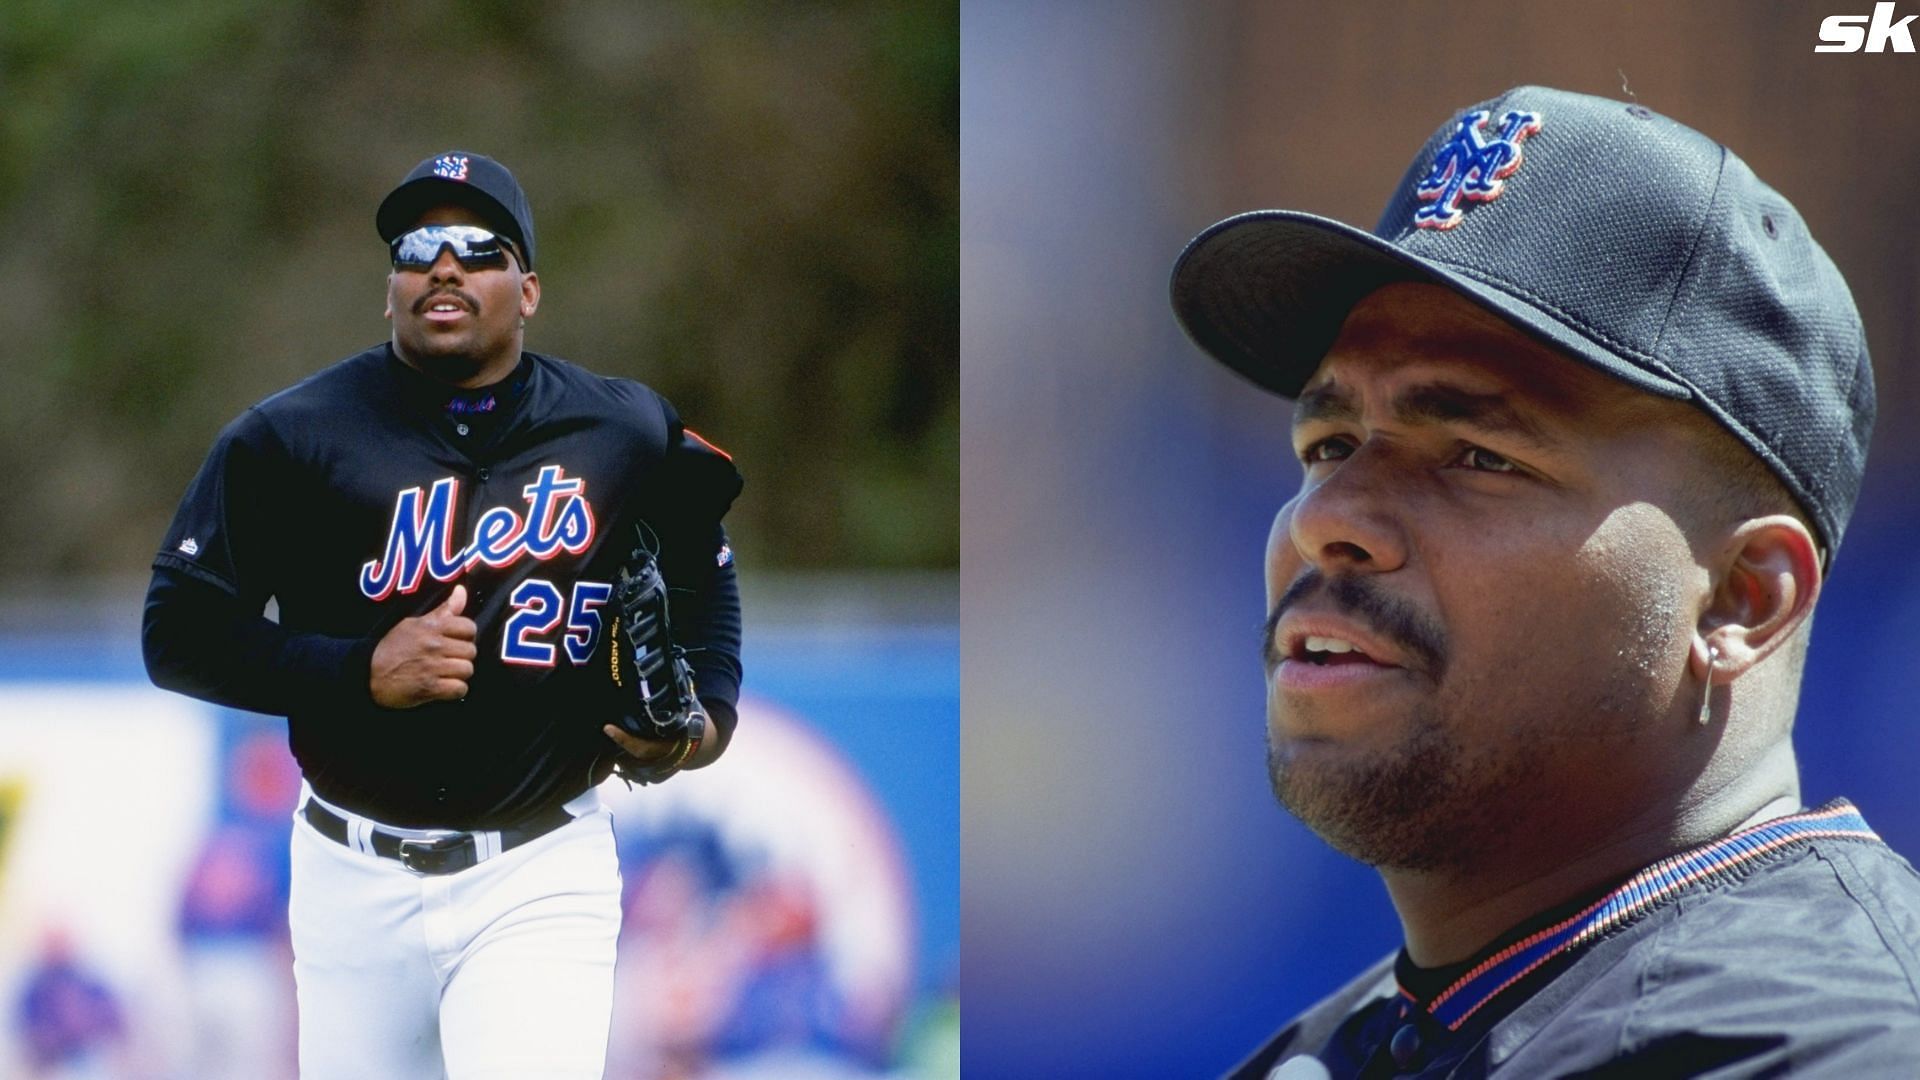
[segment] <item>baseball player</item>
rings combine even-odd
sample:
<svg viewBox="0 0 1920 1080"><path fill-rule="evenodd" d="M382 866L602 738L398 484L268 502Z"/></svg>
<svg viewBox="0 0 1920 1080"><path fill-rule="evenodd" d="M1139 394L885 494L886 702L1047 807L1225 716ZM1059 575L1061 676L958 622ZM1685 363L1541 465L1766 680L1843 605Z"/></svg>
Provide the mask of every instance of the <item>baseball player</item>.
<svg viewBox="0 0 1920 1080"><path fill-rule="evenodd" d="M1920 879L1845 799L1803 807L1790 735L1813 612L1859 490L1876 401L1863 330L1845 283L1792 206L1722 145L1639 105L1526 86L1456 114L1423 147L1371 233L1300 212L1256 211L1212 225L1189 244L1172 272L1174 311L1201 350L1293 404L1292 442L1305 476L1271 529L1265 561L1268 771L1280 802L1335 847L1377 868L1403 923L1403 947L1283 1028L1232 1076L1915 1076L1920 1058Z"/></svg>
<svg viewBox="0 0 1920 1080"><path fill-rule="evenodd" d="M720 521L742 485L730 459L682 425L672 406L650 389L523 349L524 327L541 300L532 212L509 170L478 153L452 152L424 160L380 203L375 222L392 255L386 302L391 338L251 407L217 437L156 557L143 628L147 667L157 685L232 707L285 716L305 784L293 827L290 920L298 1001L302 1077L599 1077L607 1046L620 889L611 823L595 789L614 770L647 783L714 761L735 727L741 621L732 556ZM663 671L698 689L671 729L631 728L613 703L660 692ZM636 558L656 583L651 614L629 612ZM670 623L671 655L627 632L648 622ZM636 671L655 685L628 692Z"/></svg>

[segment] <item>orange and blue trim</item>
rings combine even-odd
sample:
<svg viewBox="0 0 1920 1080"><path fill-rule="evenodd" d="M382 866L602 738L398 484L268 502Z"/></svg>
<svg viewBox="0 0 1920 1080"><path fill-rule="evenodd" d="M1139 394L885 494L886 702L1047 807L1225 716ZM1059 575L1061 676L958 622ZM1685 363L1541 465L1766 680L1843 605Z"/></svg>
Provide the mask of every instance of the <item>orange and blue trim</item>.
<svg viewBox="0 0 1920 1080"><path fill-rule="evenodd" d="M692 429L683 426L682 432L709 450L730 462L733 460L733 456Z"/></svg>
<svg viewBox="0 0 1920 1080"><path fill-rule="evenodd" d="M1425 1005L1426 1012L1448 1029L1458 1031L1472 1016L1545 963L1593 942L1657 907L1685 890L1734 876L1758 860L1798 848L1816 839L1841 838L1879 842L1879 837L1850 802L1840 798L1817 809L1774 820L1656 862L1575 915L1513 943L1477 965ZM1413 996L1402 987L1402 1010L1412 1003Z"/></svg>

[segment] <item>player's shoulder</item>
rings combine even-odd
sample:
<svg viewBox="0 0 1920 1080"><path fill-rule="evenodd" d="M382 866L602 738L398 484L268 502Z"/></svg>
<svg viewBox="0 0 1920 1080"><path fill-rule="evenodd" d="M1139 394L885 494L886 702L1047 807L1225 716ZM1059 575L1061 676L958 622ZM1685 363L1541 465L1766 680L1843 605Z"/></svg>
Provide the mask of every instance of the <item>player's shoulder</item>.
<svg viewBox="0 0 1920 1080"><path fill-rule="evenodd" d="M1296 1016L1263 1044L1259 1049L1227 1074L1226 1080L1263 1080L1277 1064L1295 1055L1315 1053L1356 1013L1376 1001L1391 997L1398 991L1393 969L1397 952L1388 955L1340 988Z"/></svg>
<svg viewBox="0 0 1920 1080"><path fill-rule="evenodd" d="M572 398L577 407L599 406L623 412L639 411L671 416L672 408L664 396L640 381L631 378L599 374L571 360L547 354L529 352L539 377L548 380L562 393Z"/></svg>
<svg viewBox="0 0 1920 1080"><path fill-rule="evenodd" d="M243 423L264 423L279 429L296 428L310 421L336 417L342 410L363 408L367 402L391 397L390 388L383 387L382 381L391 381L389 346L383 342L325 367L253 405L239 420Z"/></svg>
<svg viewBox="0 0 1920 1080"><path fill-rule="evenodd" d="M1681 993L1697 998L1703 1007L1739 1008L1765 1001L1783 1007L1829 1008L1849 999L1861 1004L1860 1017L1889 1005L1920 1026L1920 878L1908 861L1878 840L1832 838L1813 841L1806 850L1696 899L1666 930L1660 957L1661 975ZM1736 976L1723 987L1701 976L1718 971Z"/></svg>
<svg viewBox="0 0 1920 1080"><path fill-rule="evenodd" d="M1920 1060L1920 878L1905 860L1877 840L1823 838L1743 876L1680 898L1670 909L1598 948L1505 1022L1494 1038L1496 1060L1522 1074L1533 1068L1579 1061L1652 1075L1714 1067L1733 1077L1787 1068L1799 1075L1877 1075L1890 1062Z"/></svg>
<svg viewBox="0 0 1920 1080"><path fill-rule="evenodd" d="M213 440L215 451L236 446L260 452L283 452L302 439L303 433L340 429L340 416L352 403L379 399L368 384L380 373L380 358L386 349L383 343L343 359L242 409Z"/></svg>
<svg viewBox="0 0 1920 1080"><path fill-rule="evenodd" d="M1663 953L1674 959L1711 954L1727 964L1744 963L1758 970L1824 969L1834 957L1847 956L1849 973L1882 972L1905 986L1906 1003L1920 1016L1920 876L1906 859L1876 839L1836 837L1818 839L1774 865L1761 866L1740 879L1682 901L1679 915L1663 931Z"/></svg>
<svg viewBox="0 0 1920 1080"><path fill-rule="evenodd" d="M647 385L634 379L600 374L568 359L529 351L534 373L530 404L539 422L569 421L584 424L604 436L611 435L646 453L662 453L678 432L679 416L665 397Z"/></svg>

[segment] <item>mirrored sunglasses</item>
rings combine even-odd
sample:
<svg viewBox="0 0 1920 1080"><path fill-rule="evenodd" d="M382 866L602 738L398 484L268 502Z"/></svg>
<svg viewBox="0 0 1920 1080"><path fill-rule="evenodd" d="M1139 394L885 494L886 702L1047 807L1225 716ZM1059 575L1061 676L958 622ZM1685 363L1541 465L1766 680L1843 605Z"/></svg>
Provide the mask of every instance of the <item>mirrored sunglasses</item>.
<svg viewBox="0 0 1920 1080"><path fill-rule="evenodd" d="M391 243L392 262L396 269L426 270L432 266L443 248L450 248L457 261L466 269L504 268L507 264L506 251L514 250L511 240L484 228L470 225L426 225L396 237Z"/></svg>

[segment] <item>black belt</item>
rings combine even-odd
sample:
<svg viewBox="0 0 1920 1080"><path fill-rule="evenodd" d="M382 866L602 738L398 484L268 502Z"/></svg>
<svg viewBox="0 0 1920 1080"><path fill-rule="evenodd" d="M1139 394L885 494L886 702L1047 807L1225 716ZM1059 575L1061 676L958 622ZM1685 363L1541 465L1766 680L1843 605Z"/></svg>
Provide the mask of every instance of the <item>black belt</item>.
<svg viewBox="0 0 1920 1080"><path fill-rule="evenodd" d="M480 861L475 836L470 833L457 833L430 840L403 837L374 828L370 830L370 843L375 854L398 861L411 870L432 875L452 873L471 867ZM516 827L498 830L501 852L509 850L545 835L575 819L563 808L555 807ZM306 819L321 835L351 848L347 821L310 798L302 809Z"/></svg>

